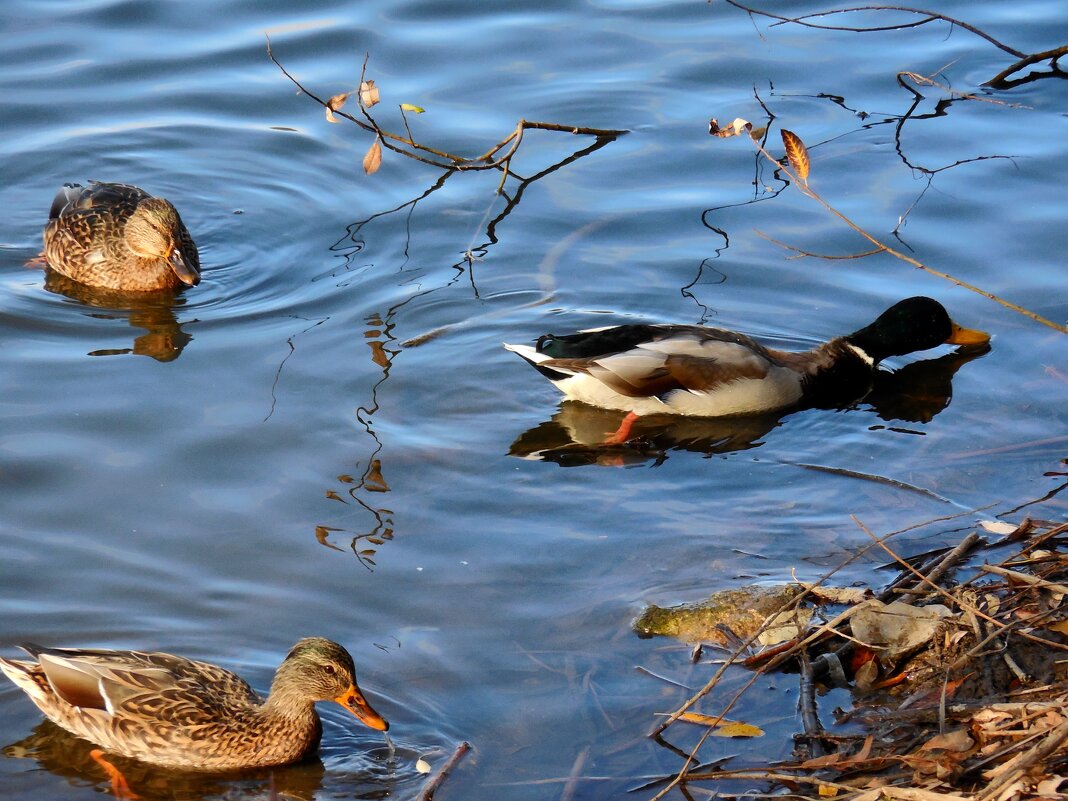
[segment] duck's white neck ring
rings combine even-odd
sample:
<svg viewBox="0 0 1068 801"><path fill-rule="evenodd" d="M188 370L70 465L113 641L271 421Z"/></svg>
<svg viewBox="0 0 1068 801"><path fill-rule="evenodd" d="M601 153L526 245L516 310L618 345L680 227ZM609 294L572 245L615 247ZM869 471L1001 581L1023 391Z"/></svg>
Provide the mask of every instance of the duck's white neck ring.
<svg viewBox="0 0 1068 801"><path fill-rule="evenodd" d="M845 345L849 348L867 364L871 367L875 367L875 360L865 351L861 348L851 343L846 342Z"/></svg>

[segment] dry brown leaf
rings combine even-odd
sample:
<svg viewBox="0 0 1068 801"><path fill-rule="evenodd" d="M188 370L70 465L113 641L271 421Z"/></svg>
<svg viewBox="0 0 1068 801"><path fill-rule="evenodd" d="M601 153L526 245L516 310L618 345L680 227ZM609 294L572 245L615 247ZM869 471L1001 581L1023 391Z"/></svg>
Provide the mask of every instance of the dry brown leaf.
<svg viewBox="0 0 1068 801"><path fill-rule="evenodd" d="M1054 797L1059 794L1058 788L1066 781L1066 777L1057 775L1043 780L1037 783L1035 790L1037 795L1048 798Z"/></svg>
<svg viewBox="0 0 1068 801"><path fill-rule="evenodd" d="M325 110L326 120L331 123L337 123L338 121L333 112L341 109L351 93L347 92L332 96L328 101Z"/></svg>
<svg viewBox="0 0 1068 801"><path fill-rule="evenodd" d="M363 167L367 175L373 174L380 168L382 160L382 149L380 140L376 138L374 142L364 157L363 162Z"/></svg>
<svg viewBox="0 0 1068 801"><path fill-rule="evenodd" d="M987 604L985 611L990 615L996 615L1000 608L1000 600L996 594L988 593L983 596Z"/></svg>
<svg viewBox="0 0 1068 801"><path fill-rule="evenodd" d="M948 608L942 605L933 605L917 607L898 601L888 604L872 599L858 606L850 621L854 637L877 649L885 649L890 660L896 660L899 656L928 642L935 634L943 618L953 617Z"/></svg>
<svg viewBox="0 0 1068 801"><path fill-rule="evenodd" d="M916 787L906 787L889 786L880 788L879 792L886 798L904 801L965 801L965 796L948 793L940 793Z"/></svg>
<svg viewBox="0 0 1068 801"><path fill-rule="evenodd" d="M709 123L709 134L718 137L724 138L738 135L744 131L752 131L752 124L741 118L736 118L728 125L724 127L720 126L714 117Z"/></svg>
<svg viewBox="0 0 1068 801"><path fill-rule="evenodd" d="M1018 525L1002 521L982 520L979 525L989 533L1001 536L1007 536L1014 533L1018 529Z"/></svg>
<svg viewBox="0 0 1068 801"><path fill-rule="evenodd" d="M996 797L996 801L1008 801L1011 799L1022 797L1026 788L1024 781L1018 780L1005 787Z"/></svg>
<svg viewBox="0 0 1068 801"><path fill-rule="evenodd" d="M1008 712L991 708L988 708L977 711L971 718L972 722L986 727L990 727L1000 722L1012 719L1013 716Z"/></svg>
<svg viewBox="0 0 1068 801"><path fill-rule="evenodd" d="M863 664L855 673L855 681L858 688L864 691L870 690L879 677L879 671L877 659L871 659Z"/></svg>
<svg viewBox="0 0 1068 801"><path fill-rule="evenodd" d="M360 86L360 104L366 108L374 107L379 101L379 91L375 84L374 80L364 80Z"/></svg>
<svg viewBox="0 0 1068 801"><path fill-rule="evenodd" d="M799 764L797 767L803 769L810 769L827 767L836 765L842 761L842 755L838 753L833 753L818 757L814 757Z"/></svg>
<svg viewBox="0 0 1068 801"><path fill-rule="evenodd" d="M957 729L933 737L919 747L920 751L941 750L956 752L966 752L973 748L975 744L966 729Z"/></svg>
<svg viewBox="0 0 1068 801"><path fill-rule="evenodd" d="M1051 709L1044 714L1040 719L1045 721L1047 726L1051 728L1055 727L1064 722L1064 717L1056 711Z"/></svg>
<svg viewBox="0 0 1068 801"><path fill-rule="evenodd" d="M807 183L810 167L809 157L803 141L794 133L786 129L781 129L781 136L791 168L802 181Z"/></svg>
<svg viewBox="0 0 1068 801"><path fill-rule="evenodd" d="M767 619L764 630L758 636L757 640L761 645L769 646L789 641L801 635L807 629L812 617L812 610L807 607L778 613Z"/></svg>

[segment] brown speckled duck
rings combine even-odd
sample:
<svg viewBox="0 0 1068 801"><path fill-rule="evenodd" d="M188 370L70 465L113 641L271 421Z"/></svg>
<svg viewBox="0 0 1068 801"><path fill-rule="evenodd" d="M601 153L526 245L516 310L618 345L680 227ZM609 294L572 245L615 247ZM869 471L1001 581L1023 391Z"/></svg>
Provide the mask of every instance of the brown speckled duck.
<svg viewBox="0 0 1068 801"><path fill-rule="evenodd" d="M894 304L868 326L804 352L787 352L766 348L746 335L726 330L696 326L631 324L560 336L549 334L540 337L534 346L505 344L506 348L520 355L570 399L630 413L613 441L623 441L635 416L646 414L675 414L713 417L756 414L792 407L855 399L868 391L878 363L888 357L928 349L944 343L977 346L989 342L988 334L956 325L941 304L927 297L912 297Z"/></svg>
<svg viewBox="0 0 1068 801"><path fill-rule="evenodd" d="M134 291L174 290L200 281L200 263L197 248L174 206L167 200L153 197L135 186L112 183L90 182L89 187L69 183L59 190L53 202L44 232L44 258L52 269L83 284L115 290Z"/></svg>
<svg viewBox="0 0 1068 801"><path fill-rule="evenodd" d="M168 654L113 650L48 649L32 645L21 646L36 662L0 658L0 668L48 718L71 733L102 746L107 752L159 765L195 770L224 770L279 765L298 761L316 750L322 730L314 702L329 699L343 706L373 730L386 731L389 724L366 702L356 684L353 659L341 645L323 638L305 638L296 643L276 672L268 698L262 701L243 679L221 667Z"/></svg>

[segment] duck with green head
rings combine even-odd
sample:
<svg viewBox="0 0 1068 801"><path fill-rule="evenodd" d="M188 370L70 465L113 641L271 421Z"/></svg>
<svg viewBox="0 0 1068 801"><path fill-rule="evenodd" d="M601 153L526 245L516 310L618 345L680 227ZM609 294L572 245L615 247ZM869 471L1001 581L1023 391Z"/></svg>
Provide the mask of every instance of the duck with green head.
<svg viewBox="0 0 1068 801"><path fill-rule="evenodd" d="M610 409L626 411L631 422L638 415L662 413L713 417L756 414L780 409L851 401L867 393L878 363L891 356L902 355L944 344L983 345L989 341L989 335L954 324L941 303L926 297L913 297L894 304L869 325L804 352L773 350L740 333L702 326L633 324L589 330L570 335L544 335L532 346L504 344L552 382L567 398ZM622 429L617 434L618 442L627 433Z"/></svg>
<svg viewBox="0 0 1068 801"><path fill-rule="evenodd" d="M216 665L163 653L112 650L50 649L28 644L22 647L35 661L0 658L0 668L49 719L73 734L95 743L110 753L159 765L191 770L214 771L281 765L297 761L316 751L323 729L314 705L318 701L335 701L372 729L386 731L389 724L367 703L356 683L353 659L340 644L315 636L297 641L277 670L268 697L262 700L242 678Z"/></svg>
<svg viewBox="0 0 1068 801"><path fill-rule="evenodd" d="M91 182L88 187L68 183L56 194L44 232L44 259L53 270L86 285L115 290L144 292L177 289L198 284L200 277L199 251L175 208L168 200L153 197L135 186L113 183Z"/></svg>

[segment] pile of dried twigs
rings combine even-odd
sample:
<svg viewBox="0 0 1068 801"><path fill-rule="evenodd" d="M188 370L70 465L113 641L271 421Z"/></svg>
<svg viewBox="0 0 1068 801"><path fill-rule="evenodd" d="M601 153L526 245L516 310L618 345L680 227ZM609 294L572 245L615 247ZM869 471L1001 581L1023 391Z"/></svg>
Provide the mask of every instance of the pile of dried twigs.
<svg viewBox="0 0 1068 801"><path fill-rule="evenodd" d="M881 797L919 801L971 798L984 801L1066 797L1059 789L1068 779L1068 542L1068 525L1027 519L1017 526L989 525L983 535L970 533L955 547L904 559L871 533L873 544L891 554L901 574L878 595L847 600L831 591L826 595L846 608L831 619L802 626L787 642L755 651L759 633L740 643L713 678L652 733L657 736L678 720L698 718L688 710L714 690L728 669L742 665L755 671L751 681L721 706L723 718L760 675L780 669L800 672L802 733L796 734L793 760L760 769L701 766L698 752L718 720L707 716L708 729L676 776L659 789L658 799L677 787L687 798L713 790L720 796L765 794L850 801L873 801ZM828 730L817 706L817 688L839 684L853 689L853 710L839 714ZM765 625L781 626L783 613L818 601L831 574L808 586ZM834 733L835 725L851 722L846 734Z"/></svg>

